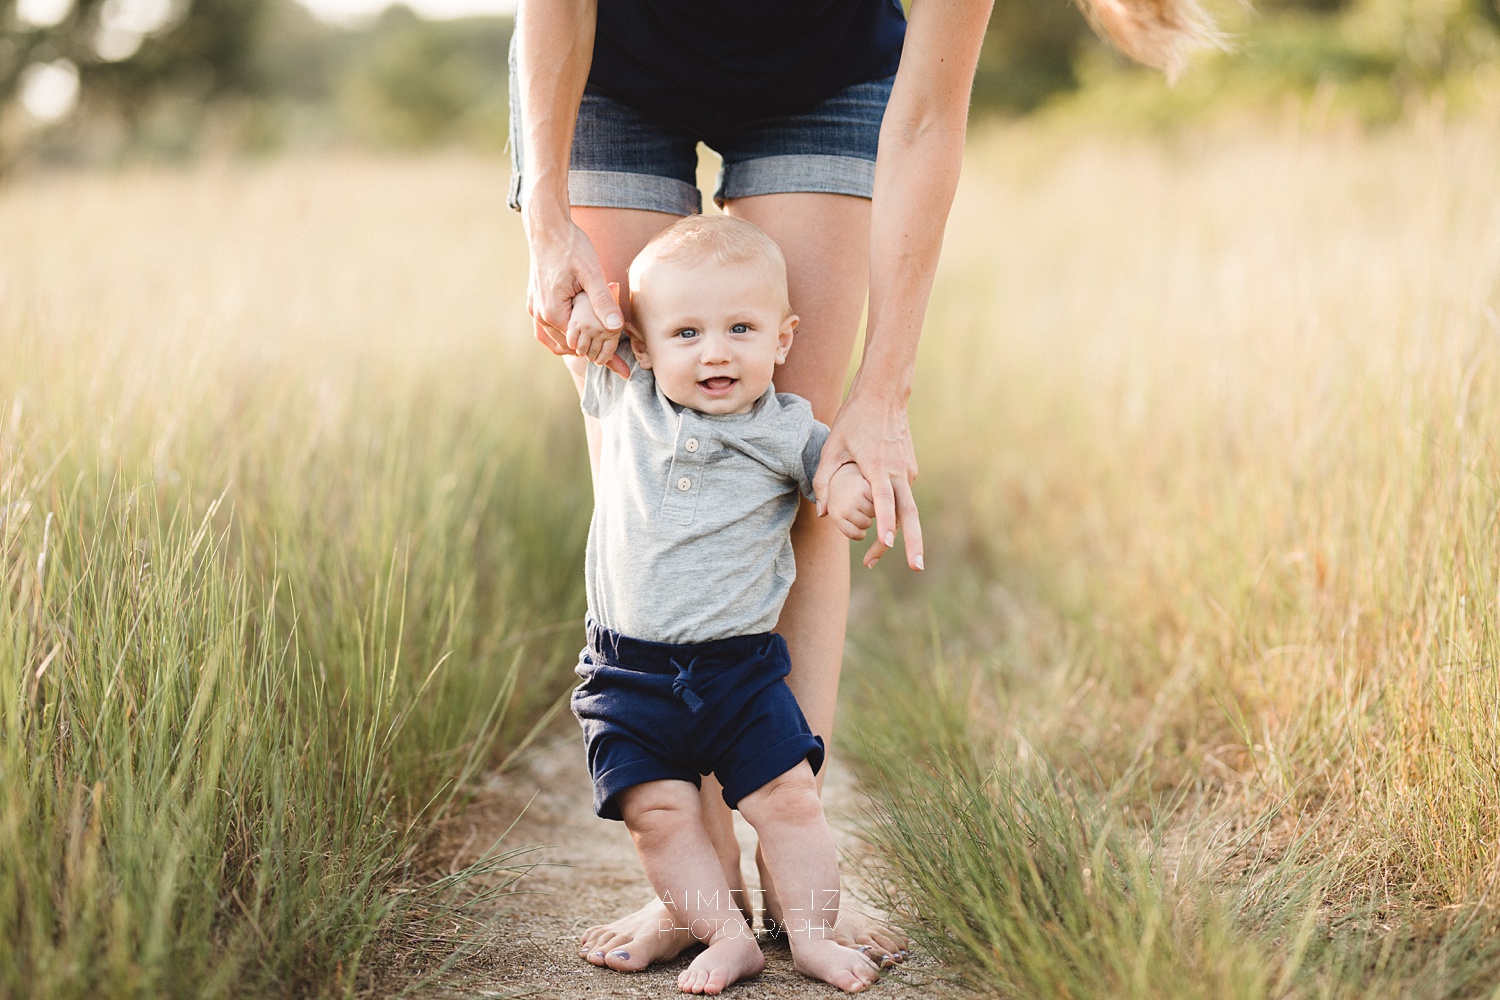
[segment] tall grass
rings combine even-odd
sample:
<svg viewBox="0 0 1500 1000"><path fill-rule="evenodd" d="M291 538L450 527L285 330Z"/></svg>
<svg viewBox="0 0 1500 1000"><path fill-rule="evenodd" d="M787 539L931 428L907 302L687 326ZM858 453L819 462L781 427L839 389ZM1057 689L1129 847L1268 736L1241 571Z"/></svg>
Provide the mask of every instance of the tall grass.
<svg viewBox="0 0 1500 1000"><path fill-rule="evenodd" d="M853 705L840 742L858 751L878 807L871 823L893 908L951 970L1002 995L1096 997L1457 997L1489 995L1500 976L1495 883L1500 567L1500 136L1491 128L1418 121L1384 134L1184 132L1168 140L1095 139L1019 126L975 139L934 297L914 404L930 571L912 579L891 559L857 588ZM0 996L309 996L388 992L401 980L372 967L373 943L442 903L415 889L448 869L432 845L476 769L503 761L557 702L575 641L588 480L569 381L529 342L521 305L525 248L502 206L498 164L444 159L405 163L330 162L29 181L0 195L0 695Z"/></svg>
<svg viewBox="0 0 1500 1000"><path fill-rule="evenodd" d="M0 196L0 512L0 940L0 997L343 996L402 985L366 963L370 942L444 906L444 896L420 888L447 875L447 860L429 856L430 839L478 771L501 762L558 703L581 609L578 566L589 495L568 380L509 362L520 339L514 289L524 263L488 164L331 164L37 181Z"/></svg>
<svg viewBox="0 0 1500 1000"><path fill-rule="evenodd" d="M863 628L865 759L884 810L875 837L892 861L892 897L926 941L1007 996L1489 996L1500 970L1495 901L1500 690L1500 200L1500 135L1492 127L1417 121L1387 133L1180 136L1163 142L1062 140L1018 128L975 146L952 225L923 353L915 416L929 547L927 580L880 577L891 597L868 610Z"/></svg>

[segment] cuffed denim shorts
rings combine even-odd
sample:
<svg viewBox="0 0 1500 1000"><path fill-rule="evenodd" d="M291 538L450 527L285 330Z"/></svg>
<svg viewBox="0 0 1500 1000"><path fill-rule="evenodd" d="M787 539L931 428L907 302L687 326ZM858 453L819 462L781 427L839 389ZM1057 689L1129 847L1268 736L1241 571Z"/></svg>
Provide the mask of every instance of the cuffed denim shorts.
<svg viewBox="0 0 1500 1000"><path fill-rule="evenodd" d="M702 211L701 195L696 185L697 145L700 140L721 155L723 163L713 197L718 206L737 198L776 193L813 192L872 197L879 131L894 77L853 84L804 112L756 121L725 135L699 135L682 126L645 113L587 87L582 98L572 145L569 179L571 205L649 210L687 216ZM512 168L509 206L519 211L525 159L514 54L511 60L511 110L510 141Z"/></svg>

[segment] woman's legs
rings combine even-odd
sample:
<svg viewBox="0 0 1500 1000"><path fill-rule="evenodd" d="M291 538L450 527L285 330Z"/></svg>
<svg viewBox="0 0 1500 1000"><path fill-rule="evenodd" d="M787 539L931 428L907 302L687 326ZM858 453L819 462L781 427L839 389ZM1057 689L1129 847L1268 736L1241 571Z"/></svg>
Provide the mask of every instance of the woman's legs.
<svg viewBox="0 0 1500 1000"><path fill-rule="evenodd" d="M777 242L787 259L790 299L801 320L787 361L775 374L775 388L808 398L819 421L831 424L840 405L868 289L871 202L848 194L780 193L735 199L727 204L728 213L756 224ZM849 603L849 543L829 520L816 518L811 504L804 503L792 533L798 575L777 625L789 648L793 668L787 680L813 731L822 738L830 754ZM847 945L871 945L878 957L898 955L906 942L847 909L839 921L838 940ZM758 854L768 914L780 917L779 906Z"/></svg>

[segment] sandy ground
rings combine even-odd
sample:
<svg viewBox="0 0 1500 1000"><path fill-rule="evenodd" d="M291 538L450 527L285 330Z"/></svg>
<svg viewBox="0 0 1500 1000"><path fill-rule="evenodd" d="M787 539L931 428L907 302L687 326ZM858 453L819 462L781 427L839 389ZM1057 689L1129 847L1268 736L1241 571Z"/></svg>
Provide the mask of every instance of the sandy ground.
<svg viewBox="0 0 1500 1000"><path fill-rule="evenodd" d="M544 845L523 859L538 866L478 914L484 927L485 948L464 964L464 987L432 995L446 997L534 996L574 998L619 997L665 997L677 995L676 976L700 950L694 946L677 959L639 973L623 974L592 966L577 955L577 943L583 929L639 907L652 894L623 824L597 819L590 810L591 794L580 739L571 735L550 740L522 765L489 782L490 793L465 814L455 834L477 854L515 821L503 846ZM870 913L849 882L864 848L852 828L861 806L856 781L835 759L825 785L824 802L839 845L846 882L845 905ZM760 977L730 986L724 995L736 997L832 998L841 994L834 988L795 973L786 945L766 945L767 967ZM875 997L898 998L970 996L946 981L931 958L917 951L867 993ZM736 815L748 873L753 879L753 831Z"/></svg>

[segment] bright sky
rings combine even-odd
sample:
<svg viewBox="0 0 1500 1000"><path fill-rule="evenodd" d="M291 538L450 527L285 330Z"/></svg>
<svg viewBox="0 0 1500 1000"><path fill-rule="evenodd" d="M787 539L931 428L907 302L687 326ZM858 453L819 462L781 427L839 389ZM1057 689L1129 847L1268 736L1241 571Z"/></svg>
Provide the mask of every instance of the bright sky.
<svg viewBox="0 0 1500 1000"><path fill-rule="evenodd" d="M472 14L514 14L516 0L405 0L409 6L422 15L435 18L454 17ZM300 0L322 19L339 22L358 20L371 15L388 6L391 0Z"/></svg>

